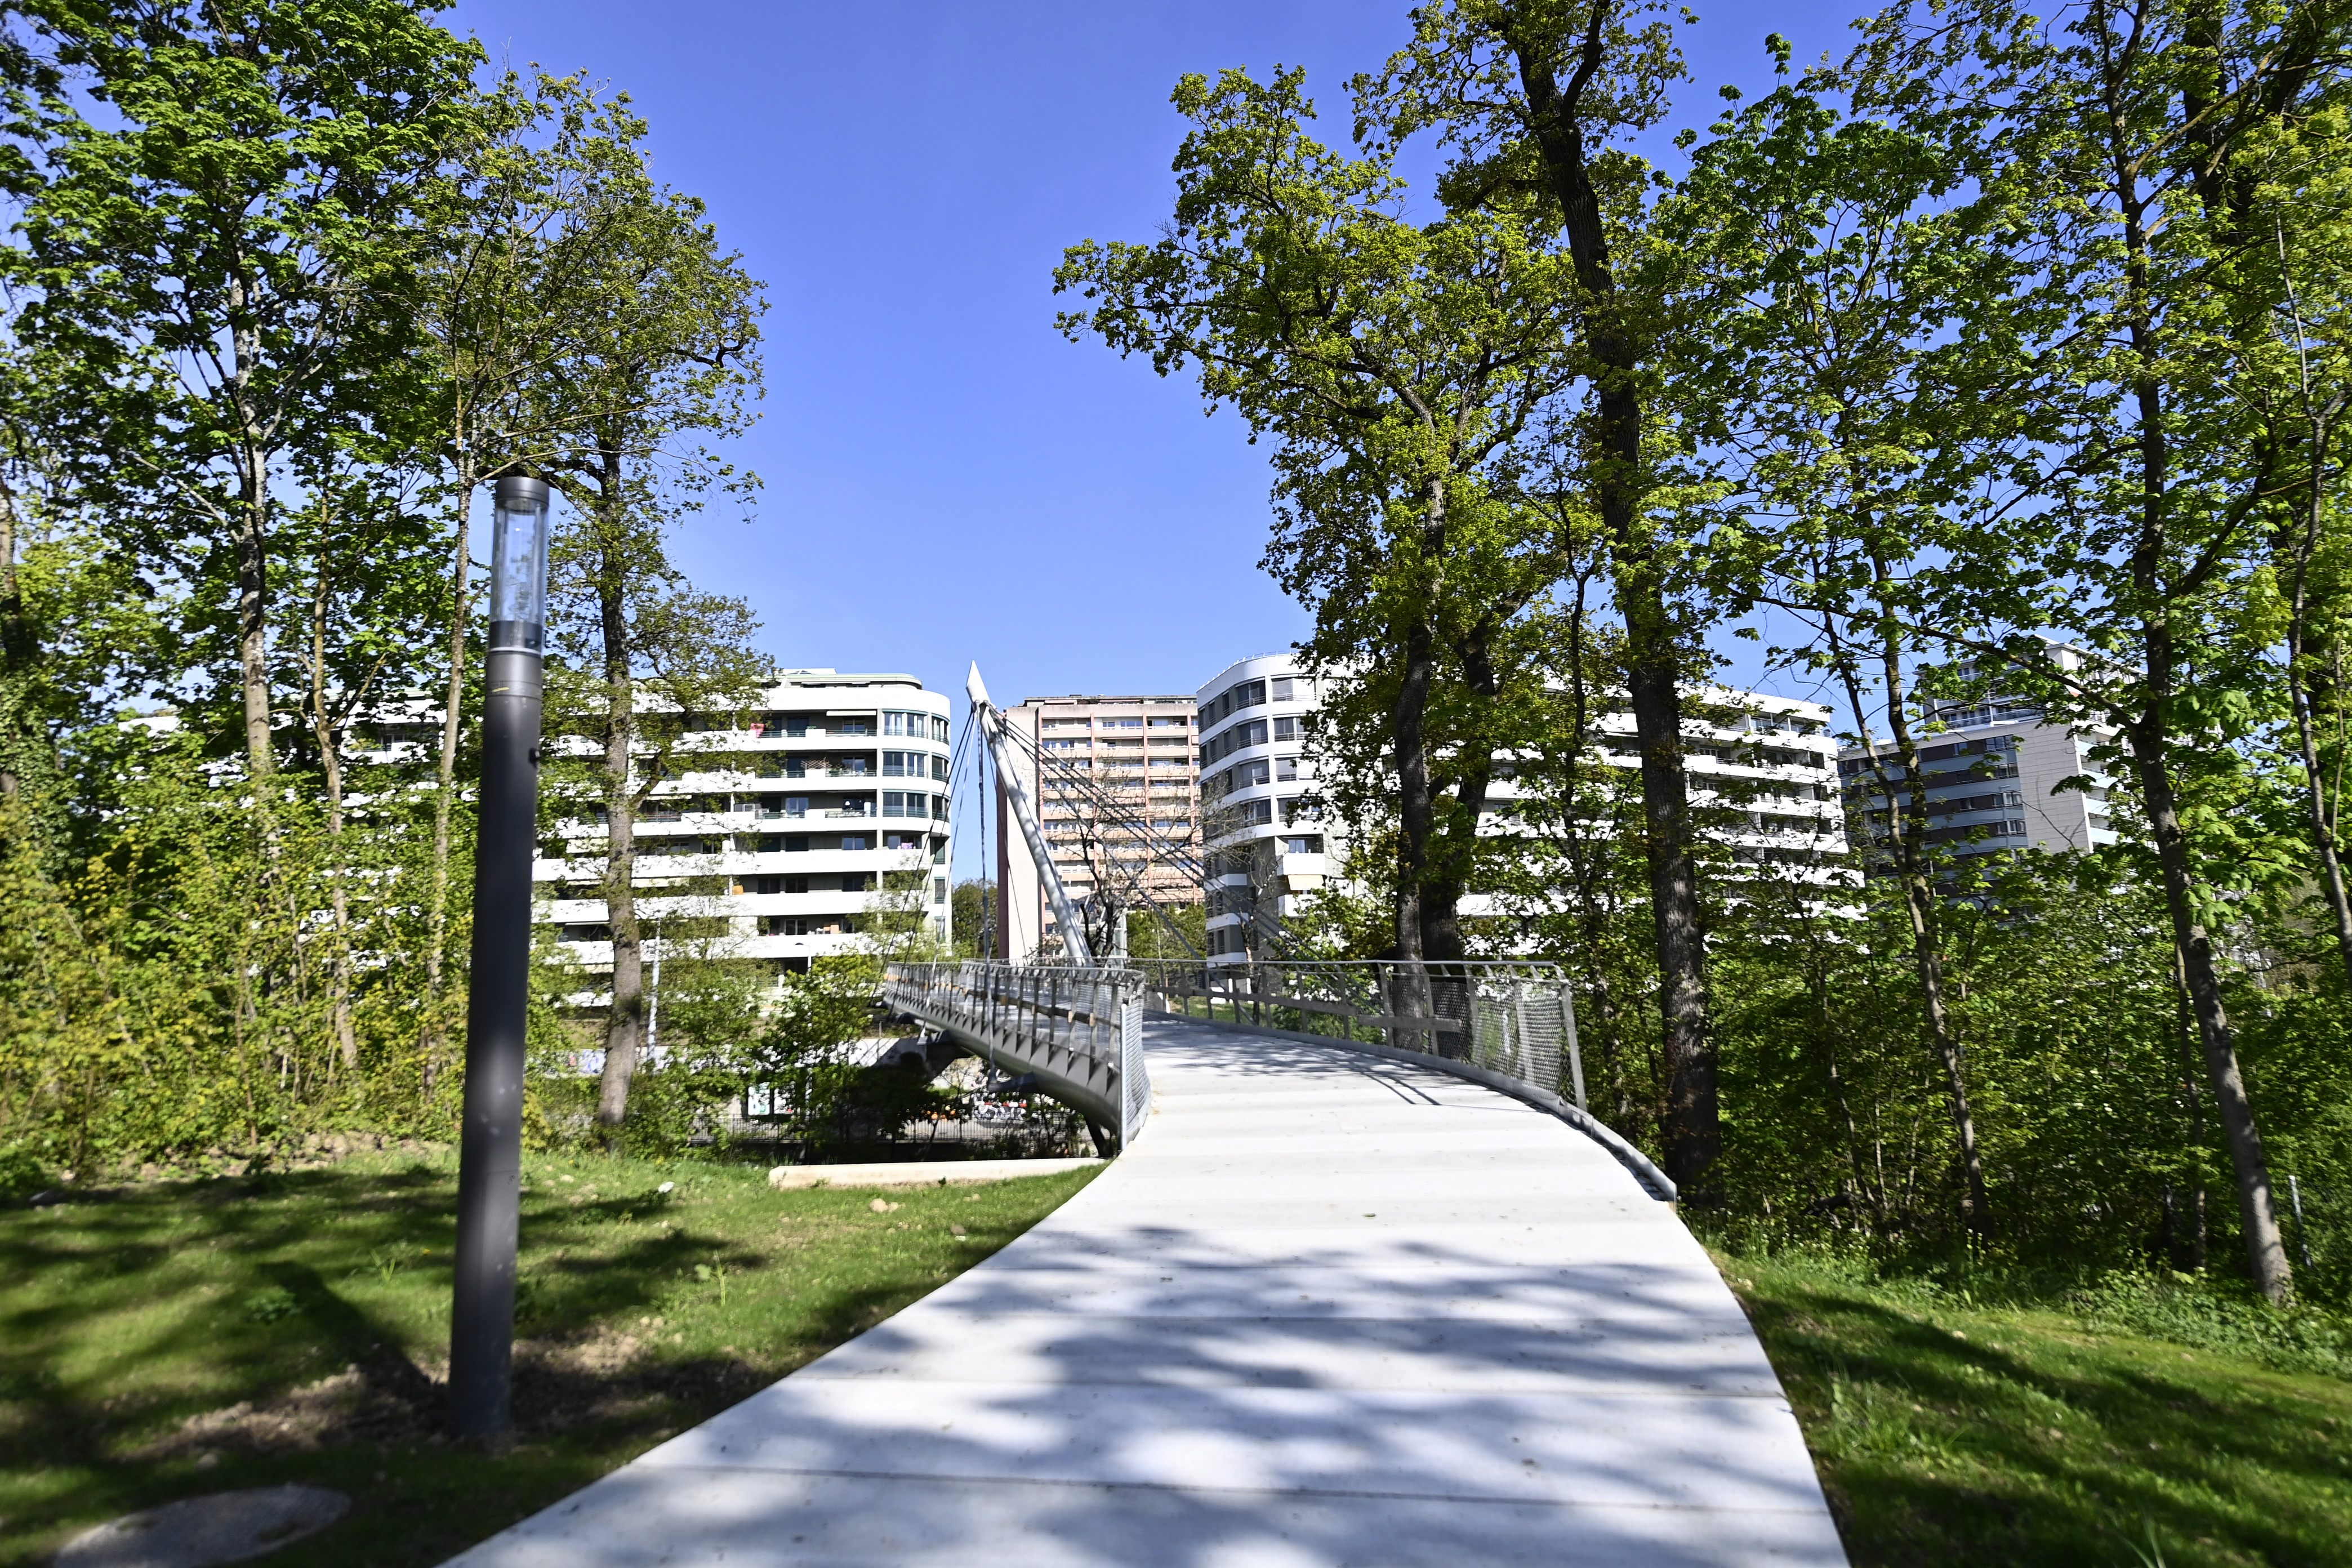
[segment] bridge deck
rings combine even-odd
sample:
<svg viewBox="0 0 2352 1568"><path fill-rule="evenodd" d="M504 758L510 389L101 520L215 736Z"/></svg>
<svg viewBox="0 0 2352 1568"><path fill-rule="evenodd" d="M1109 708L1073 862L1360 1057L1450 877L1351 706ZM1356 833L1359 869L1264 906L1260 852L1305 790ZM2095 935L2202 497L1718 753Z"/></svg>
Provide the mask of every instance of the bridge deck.
<svg viewBox="0 0 2352 1568"><path fill-rule="evenodd" d="M1155 1017L1146 1028L1157 1106L1135 1147L1069 1204L993 1258L775 1385L456 1560L467 1568L679 1563L1168 1568L1318 1568L1323 1565L1844 1563L1794 1416L1737 1304L1683 1226L1600 1147L1549 1115L1428 1068Z"/></svg>

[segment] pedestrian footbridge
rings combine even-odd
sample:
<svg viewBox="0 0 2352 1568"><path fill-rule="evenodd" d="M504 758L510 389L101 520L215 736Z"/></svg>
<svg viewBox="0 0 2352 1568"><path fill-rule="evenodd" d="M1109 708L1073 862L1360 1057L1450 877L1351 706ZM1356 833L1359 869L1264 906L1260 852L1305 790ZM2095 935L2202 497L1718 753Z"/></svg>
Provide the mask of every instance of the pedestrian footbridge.
<svg viewBox="0 0 2352 1568"><path fill-rule="evenodd" d="M1378 1568L1387 1565L1843 1564L1843 1552L1792 1413L1737 1303L1672 1207L1663 1176L1582 1113L1558 1053L1573 1018L1534 973L1216 977L1183 973L993 973L980 965L894 970L893 1003L1069 1099L1125 1148L1099 1178L1018 1241L859 1338L455 1561L471 1568L687 1563L1168 1568Z"/></svg>

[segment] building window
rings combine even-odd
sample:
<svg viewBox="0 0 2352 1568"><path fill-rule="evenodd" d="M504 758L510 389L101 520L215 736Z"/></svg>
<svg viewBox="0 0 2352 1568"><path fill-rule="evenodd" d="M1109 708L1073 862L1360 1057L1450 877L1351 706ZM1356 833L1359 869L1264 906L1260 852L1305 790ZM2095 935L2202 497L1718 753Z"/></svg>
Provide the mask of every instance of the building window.
<svg viewBox="0 0 2352 1568"><path fill-rule="evenodd" d="M902 752L886 751L881 753L882 775L887 777L903 777L907 775L908 753ZM920 760L919 755L916 760L919 771Z"/></svg>
<svg viewBox="0 0 2352 1568"><path fill-rule="evenodd" d="M935 878L932 881L932 903L937 904L946 904L948 898L948 883L946 878Z"/></svg>
<svg viewBox="0 0 2352 1568"><path fill-rule="evenodd" d="M1239 750L1265 743L1268 738L1268 725L1262 720L1235 725L1202 746L1202 760L1204 765L1212 764Z"/></svg>
<svg viewBox="0 0 2352 1568"><path fill-rule="evenodd" d="M783 813L787 817L806 817L810 800L804 796L787 796L784 801Z"/></svg>
<svg viewBox="0 0 2352 1568"><path fill-rule="evenodd" d="M930 775L933 782L945 783L949 778L948 759L934 754L930 760Z"/></svg>
<svg viewBox="0 0 2352 1568"><path fill-rule="evenodd" d="M1295 717L1277 717L1274 721L1274 739L1278 742L1297 740L1300 732L1299 720Z"/></svg>
<svg viewBox="0 0 2352 1568"><path fill-rule="evenodd" d="M804 875L788 875L777 879L781 882L781 891L787 895L806 894L809 890L810 886L808 877Z"/></svg>
<svg viewBox="0 0 2352 1568"><path fill-rule="evenodd" d="M1286 782L1295 781L1299 777L1298 760L1296 756L1286 756L1276 759L1276 779Z"/></svg>
<svg viewBox="0 0 2352 1568"><path fill-rule="evenodd" d="M1140 729L1144 727L1144 721L1139 717L1123 717L1119 718L1107 718L1100 721L1100 727L1107 730L1121 730Z"/></svg>
<svg viewBox="0 0 2352 1568"><path fill-rule="evenodd" d="M1295 680L1290 678L1279 678L1272 681L1272 699L1277 702L1293 700L1295 694Z"/></svg>
<svg viewBox="0 0 2352 1568"><path fill-rule="evenodd" d="M870 890L873 885L872 874L864 872L842 873L840 879L840 890L845 893L861 893Z"/></svg>
<svg viewBox="0 0 2352 1568"><path fill-rule="evenodd" d="M1286 853L1297 855L1319 855L1324 853L1324 841L1320 836L1300 836L1285 837L1281 840L1283 850Z"/></svg>
<svg viewBox="0 0 2352 1568"><path fill-rule="evenodd" d="M808 732L808 720L804 717L785 717L781 721L782 733L789 738L804 738Z"/></svg>
<svg viewBox="0 0 2352 1568"><path fill-rule="evenodd" d="M949 720L934 716L931 720L931 737L935 742L947 743L951 740Z"/></svg>
<svg viewBox="0 0 2352 1568"><path fill-rule="evenodd" d="M886 832L883 836L883 848L887 851L923 848L927 836L899 832Z"/></svg>
<svg viewBox="0 0 2352 1568"><path fill-rule="evenodd" d="M925 798L923 795L895 791L885 791L883 795L882 815L887 817L898 817L925 815Z"/></svg>
<svg viewBox="0 0 2352 1568"><path fill-rule="evenodd" d="M1205 706L1201 711L1200 721L1204 729L1214 725L1235 711L1264 704L1266 700L1266 686L1264 680L1239 683Z"/></svg>
<svg viewBox="0 0 2352 1568"><path fill-rule="evenodd" d="M858 835L843 835L840 840L839 848L844 851L863 851L868 848L868 841L866 837Z"/></svg>
<svg viewBox="0 0 2352 1568"><path fill-rule="evenodd" d="M807 852L809 848L809 837L804 835L789 835L782 837L782 851L789 853Z"/></svg>
<svg viewBox="0 0 2352 1568"><path fill-rule="evenodd" d="M866 736L870 732L868 723L863 719L837 720L831 727L831 733L843 736Z"/></svg>
<svg viewBox="0 0 2352 1568"><path fill-rule="evenodd" d="M932 796L932 818L936 821L948 821L950 816L950 801L948 796Z"/></svg>

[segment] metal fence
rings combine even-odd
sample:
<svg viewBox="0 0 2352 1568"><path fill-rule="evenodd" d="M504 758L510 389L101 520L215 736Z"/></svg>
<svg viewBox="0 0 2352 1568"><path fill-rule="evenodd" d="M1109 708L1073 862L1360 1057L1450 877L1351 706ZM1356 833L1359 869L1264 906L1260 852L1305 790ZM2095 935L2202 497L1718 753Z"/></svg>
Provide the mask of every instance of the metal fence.
<svg viewBox="0 0 2352 1568"><path fill-rule="evenodd" d="M1502 1074L1585 1108L1586 1099L1572 994L1568 978L1556 963L1523 962L1397 963L1386 962L1253 962L1217 965L1146 961L1135 964L1169 1010L1210 1019L1389 1045Z"/></svg>
<svg viewBox="0 0 2352 1568"><path fill-rule="evenodd" d="M1150 1108L1150 1083L1141 1038L1144 977L1132 968L964 963L893 963L887 970L883 997L888 1005L950 1035L995 1063L1009 1063L1036 1076L1046 1091L1078 1110L1124 1143L1142 1127Z"/></svg>
<svg viewBox="0 0 2352 1568"><path fill-rule="evenodd" d="M1219 964L1139 960L1132 965L1162 1009L1211 1021L1340 1039L1423 1055L1559 1114L1604 1146L1658 1198L1673 1201L1676 1185L1642 1152L1589 1112L1570 981L1556 963L1525 962L1270 961Z"/></svg>

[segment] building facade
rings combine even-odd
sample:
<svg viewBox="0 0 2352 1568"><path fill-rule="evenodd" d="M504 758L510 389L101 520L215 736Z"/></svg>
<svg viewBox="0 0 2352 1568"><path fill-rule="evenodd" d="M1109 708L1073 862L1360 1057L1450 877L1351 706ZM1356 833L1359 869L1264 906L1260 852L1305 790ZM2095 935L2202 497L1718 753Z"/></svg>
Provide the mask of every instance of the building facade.
<svg viewBox="0 0 2352 1568"><path fill-rule="evenodd" d="M1834 710L1825 704L1741 689L1702 687L1683 692L1683 752L1689 799L1707 841L1729 848L1734 867L1777 867L1776 874L1827 887L1852 885L1859 880L1849 868L1838 864L1847 847L1838 761L1838 742L1830 728ZM1612 702L1593 721L1601 761L1631 776L1640 771L1640 750L1633 714L1620 702ZM1516 782L1506 789L1516 799Z"/></svg>
<svg viewBox="0 0 2352 1568"><path fill-rule="evenodd" d="M1282 930L1306 898L1341 873L1346 845L1340 825L1322 813L1312 792L1316 765L1306 746L1307 721L1323 693L1289 654L1257 656L1229 666L1200 689L1200 737L1211 963L1233 963L1274 954ZM1822 704L1749 691L1706 688L1685 694L1685 758L1691 799L1713 840L1730 848L1736 865L1777 867L1777 873L1831 888L1856 880L1851 869L1835 863L1846 849L1835 741L1828 730L1832 711ZM1524 775L1525 759L1499 757L1480 832L1499 837L1527 831L1517 813L1533 781ZM1605 708L1592 720L1600 763L1633 774L1641 765L1633 715L1620 704ZM1503 913L1490 895L1470 894L1459 907L1465 920Z"/></svg>
<svg viewBox="0 0 2352 1568"><path fill-rule="evenodd" d="M635 826L639 921L656 942L665 918L721 923L716 955L761 961L782 972L805 970L812 958L866 947L877 922L947 941L952 846L950 815L950 711L949 699L908 675L781 671L758 709L736 721L685 715L668 778L650 794ZM561 824L554 836L565 853L535 861L543 915L576 963L592 972L611 966L611 939L600 888L604 826L584 817Z"/></svg>
<svg viewBox="0 0 2352 1568"><path fill-rule="evenodd" d="M1090 923L1119 924L1115 910L1145 908L1145 896L1162 904L1192 904L1201 897L1194 877L1169 853L1171 846L1190 854L1198 845L1199 791L1192 697L1182 695L1074 695L1030 700L1004 712L1014 752L1061 879L1073 901L1087 903ZM1021 962L1059 950L1059 931L1044 882L998 781L994 952ZM1108 929L1089 932L1089 943L1106 956L1111 946Z"/></svg>
<svg viewBox="0 0 2352 1568"><path fill-rule="evenodd" d="M1307 719L1320 704L1316 679L1301 672L1294 653L1249 657L1228 666L1197 690L1198 711L1209 963L1230 963L1270 954L1270 942L1303 900L1336 872L1345 848L1312 795L1314 767L1306 747Z"/></svg>
<svg viewBox="0 0 2352 1568"><path fill-rule="evenodd" d="M1927 844L1960 857L2032 848L2053 851L2092 848L2118 843L2110 806L2116 780L2091 757L2094 749L2114 737L2100 726L2048 721L2042 708L2029 700L1996 693L1963 700L1925 700L1921 706L1930 732L1917 737ZM1839 763L1853 843L1864 854L1890 829L1889 789L1906 807L1913 796L1890 742L1843 748ZM2053 645L2051 651L2063 668L2081 669L2086 658L2080 650Z"/></svg>

